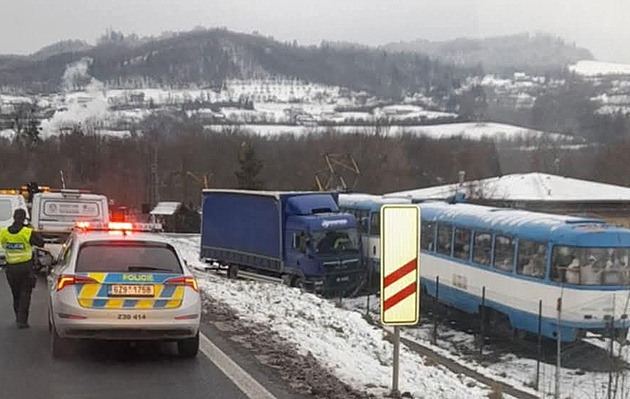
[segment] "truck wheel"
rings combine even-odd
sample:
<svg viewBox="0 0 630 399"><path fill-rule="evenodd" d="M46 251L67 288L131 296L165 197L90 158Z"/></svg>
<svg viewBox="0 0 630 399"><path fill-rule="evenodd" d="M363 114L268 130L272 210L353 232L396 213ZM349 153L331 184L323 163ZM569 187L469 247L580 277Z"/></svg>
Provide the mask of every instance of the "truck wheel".
<svg viewBox="0 0 630 399"><path fill-rule="evenodd" d="M227 274L228 278L233 279L237 279L238 277L238 266L234 265L229 265L228 268Z"/></svg>
<svg viewBox="0 0 630 399"><path fill-rule="evenodd" d="M300 277L295 277L293 280L293 282L292 286L301 290L304 291L306 290L306 286L303 279Z"/></svg>
<svg viewBox="0 0 630 399"><path fill-rule="evenodd" d="M199 332L195 337L177 341L178 352L180 356L188 358L192 358L197 356L199 348Z"/></svg>
<svg viewBox="0 0 630 399"><path fill-rule="evenodd" d="M282 284L288 286L288 287L292 287L293 286L292 283L293 282L292 277L291 275L285 274L286 275L282 275Z"/></svg>

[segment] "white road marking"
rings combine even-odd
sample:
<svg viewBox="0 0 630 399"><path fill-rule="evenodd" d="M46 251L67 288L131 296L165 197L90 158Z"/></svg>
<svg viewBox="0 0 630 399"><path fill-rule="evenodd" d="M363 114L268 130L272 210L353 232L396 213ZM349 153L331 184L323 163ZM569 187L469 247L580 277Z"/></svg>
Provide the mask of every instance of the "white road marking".
<svg viewBox="0 0 630 399"><path fill-rule="evenodd" d="M200 333L200 350L250 399L277 399L270 392L237 364L208 339L205 335Z"/></svg>

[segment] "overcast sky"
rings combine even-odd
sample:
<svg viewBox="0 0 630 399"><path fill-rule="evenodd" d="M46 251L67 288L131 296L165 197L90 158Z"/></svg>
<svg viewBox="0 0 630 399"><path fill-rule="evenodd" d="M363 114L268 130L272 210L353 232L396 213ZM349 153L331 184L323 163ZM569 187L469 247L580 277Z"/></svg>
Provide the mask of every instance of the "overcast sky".
<svg viewBox="0 0 630 399"><path fill-rule="evenodd" d="M629 0L341 0L2 0L2 17L0 21L0 53L31 53L43 46L62 39L81 39L93 42L108 28L141 35L153 35L168 30L188 30L196 26L221 27L243 32L257 31L281 40L295 40L304 44L316 44L324 40L340 40L376 45L419 38L442 40L465 36L474 37L523 32L544 31L560 35L567 40L590 49L598 59L606 61L630 62Z"/></svg>

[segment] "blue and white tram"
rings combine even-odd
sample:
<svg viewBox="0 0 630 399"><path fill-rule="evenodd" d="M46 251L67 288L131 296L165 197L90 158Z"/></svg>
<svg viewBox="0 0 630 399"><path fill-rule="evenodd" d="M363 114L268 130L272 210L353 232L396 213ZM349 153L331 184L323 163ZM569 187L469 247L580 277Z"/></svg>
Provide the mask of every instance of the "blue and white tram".
<svg viewBox="0 0 630 399"><path fill-rule="evenodd" d="M379 282L380 264L380 210L382 205L389 204L411 203L409 199L388 198L384 198L380 196L367 194L356 194L339 194L338 202L341 211L353 214L359 222L359 233L361 237L362 248L365 262L367 262L367 268L370 274L371 288L376 289L380 286Z"/></svg>
<svg viewBox="0 0 630 399"><path fill-rule="evenodd" d="M557 330L558 300L561 299L560 326L561 340L567 342L575 341L585 336L586 332L605 333L614 327L617 337L625 338L630 324L628 320L630 293L630 230L609 225L600 220L464 204L451 204L440 202L420 203L422 220L421 239L421 286L427 294L450 306L471 314L478 314L481 310L484 291L486 315L493 328L508 327L517 332L538 333L539 309L541 305L541 331L543 336L555 339ZM375 259L377 252L373 251L367 254ZM374 201L374 206L380 208L380 201Z"/></svg>
<svg viewBox="0 0 630 399"><path fill-rule="evenodd" d="M627 320L629 292L630 230L609 225L599 220L463 204L422 203L421 248L421 284L428 294L435 297L437 290L438 300L469 313L479 313L482 302L482 293L485 287L485 303L492 321L506 320L513 330L536 333L538 329L539 302L542 302L542 334L552 339L556 336L558 298L562 298L560 330L562 341L573 341L582 337L589 331L601 334L614 325L617 335L625 337L629 325Z"/></svg>

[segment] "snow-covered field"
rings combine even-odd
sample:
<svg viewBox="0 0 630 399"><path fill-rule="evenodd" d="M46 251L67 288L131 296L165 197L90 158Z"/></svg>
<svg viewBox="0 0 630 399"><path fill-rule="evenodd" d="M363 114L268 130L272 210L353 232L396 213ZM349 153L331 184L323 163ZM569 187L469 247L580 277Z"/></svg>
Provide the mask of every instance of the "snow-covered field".
<svg viewBox="0 0 630 399"><path fill-rule="evenodd" d="M228 280L212 273L199 273L199 283L205 293L234 310L241 319L267 326L296 347L303 354L311 353L320 363L329 369L340 379L354 388L381 397L388 393L391 387L392 358L393 354L392 345L383 339L383 332L363 319L360 313L336 307L333 302L299 290L281 285L257 282ZM455 374L440 366L435 365L423 357L403 346L401 352L400 388L402 392L409 392L416 398L486 398L489 392L488 388L469 378ZM172 239L183 255L193 267L202 268L198 260L199 236Z"/></svg>
<svg viewBox="0 0 630 399"><path fill-rule="evenodd" d="M364 320L366 298L346 299L341 309L332 302L285 286L258 282L229 280L213 273L199 273L200 286L207 294L236 311L241 319L265 325L296 346L300 352L311 354L343 381L356 389L382 396L388 392L391 381L392 345L383 340L383 331ZM536 395L531 386L535 378L536 361L509 352L492 354L492 347L486 347L486 355L499 360L481 364L468 355L475 350L475 335L440 325L438 341L435 346L431 344L432 325L425 321L417 328L403 329L402 336L495 380L504 382ZM401 358L401 390L410 392L414 397L457 398L479 398L488 396L488 388L469 378L455 374L402 346ZM609 373L561 368L561 397L576 399L605 398ZM201 270L206 266L198 261L199 235L172 237L174 243L192 266ZM540 377L540 397L549 397L553 394L555 379L555 365L542 363ZM630 382L624 372L618 381L617 398L626 398L630 390ZM370 314L373 319L378 320L378 300L372 296ZM626 361L630 361L627 345L620 349L617 345L615 350ZM608 343L592 338L591 343L603 347Z"/></svg>
<svg viewBox="0 0 630 399"><path fill-rule="evenodd" d="M588 60L582 60L573 65L570 66L569 69L579 75L591 77L606 75L630 75L630 64L625 64L604 62Z"/></svg>
<svg viewBox="0 0 630 399"><path fill-rule="evenodd" d="M459 137L471 140L492 139L498 141L546 137L560 140L568 137L555 133L547 133L512 125L496 123L471 123L457 123L420 126L341 126L327 127L323 126L313 127L282 125L258 125L254 124L242 125L240 127L255 134L266 136L271 135L291 134L300 135L311 133L319 133L332 130L342 133L357 133L389 135L398 135L406 133L438 139L445 139ZM221 131L225 125L206 125L207 130Z"/></svg>

